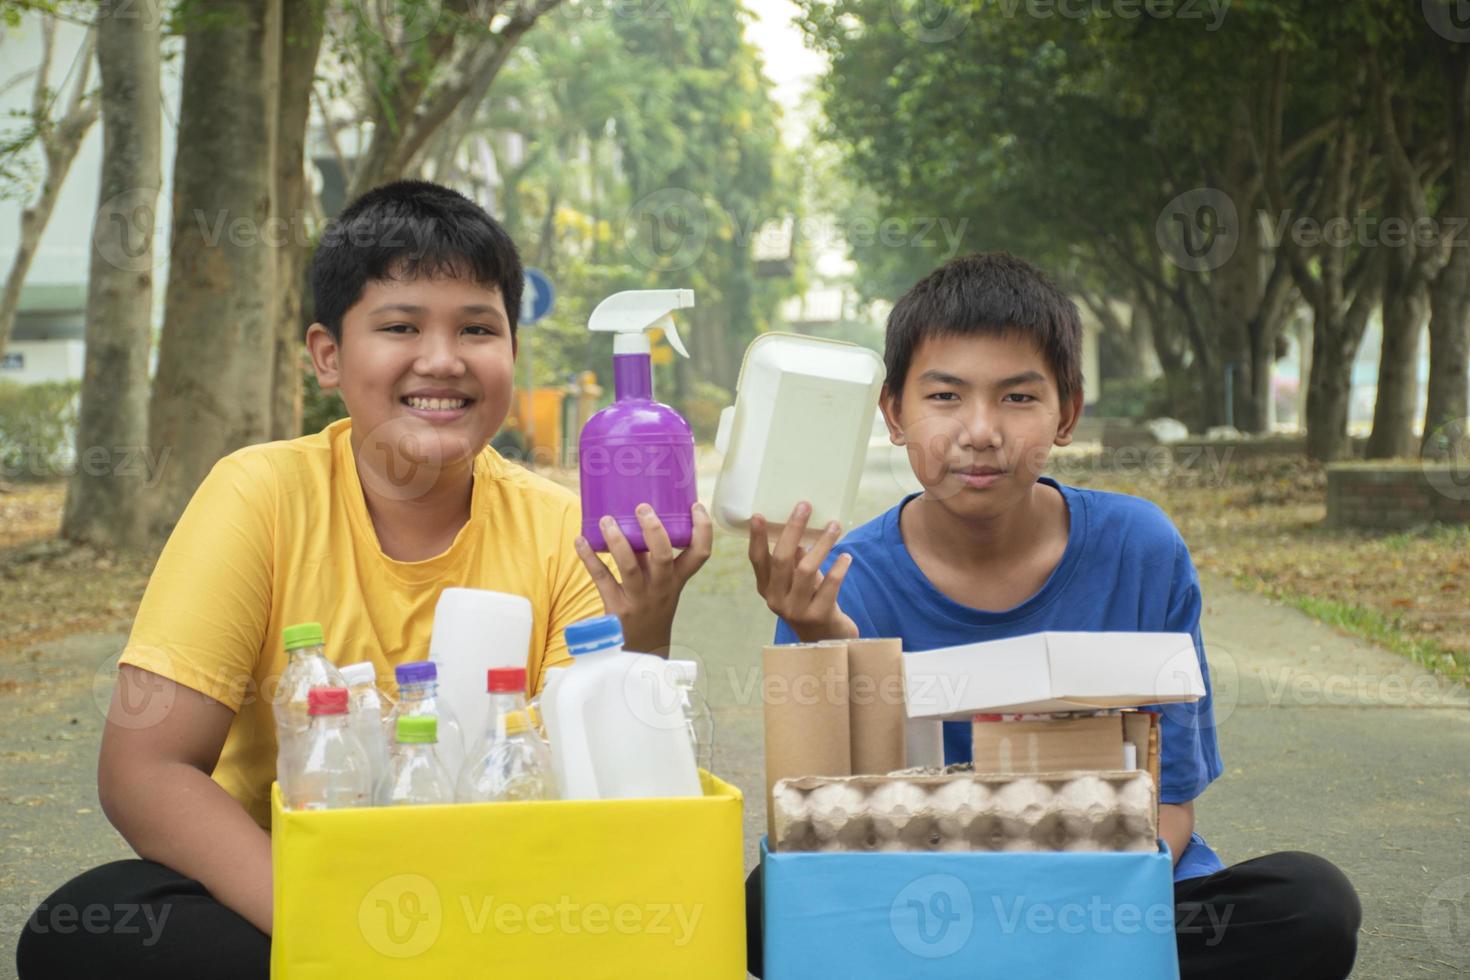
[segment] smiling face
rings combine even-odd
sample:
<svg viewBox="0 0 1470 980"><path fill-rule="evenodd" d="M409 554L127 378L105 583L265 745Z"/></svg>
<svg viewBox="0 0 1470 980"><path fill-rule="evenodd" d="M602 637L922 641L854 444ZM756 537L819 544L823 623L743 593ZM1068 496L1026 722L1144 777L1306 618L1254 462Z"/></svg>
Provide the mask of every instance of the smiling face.
<svg viewBox="0 0 1470 980"><path fill-rule="evenodd" d="M1044 468L1051 446L1068 444L1082 405L1080 392L1063 406L1052 370L1036 345L1019 334L995 335L939 335L922 340L912 358L898 399L885 387L882 405L892 441L907 448L911 468L926 490L924 494L961 517L991 517L1023 503Z"/></svg>
<svg viewBox="0 0 1470 980"><path fill-rule="evenodd" d="M367 442L399 460L436 467L454 466L479 454L507 417L512 395L516 351L500 289L462 278L371 279L343 317L340 342L321 323L312 326L306 337L321 388L338 388L353 422L353 442L361 455Z"/></svg>

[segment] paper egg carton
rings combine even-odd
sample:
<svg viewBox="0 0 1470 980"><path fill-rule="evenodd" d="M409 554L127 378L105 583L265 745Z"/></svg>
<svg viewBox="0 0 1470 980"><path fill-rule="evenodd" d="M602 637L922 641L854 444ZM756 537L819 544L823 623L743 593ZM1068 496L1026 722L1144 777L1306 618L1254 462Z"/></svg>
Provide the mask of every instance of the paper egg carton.
<svg viewBox="0 0 1470 980"><path fill-rule="evenodd" d="M776 851L1154 851L1157 847L1156 789L1150 773L1144 770L1039 773L1026 775L918 772L840 777L802 777L779 780L772 791Z"/></svg>

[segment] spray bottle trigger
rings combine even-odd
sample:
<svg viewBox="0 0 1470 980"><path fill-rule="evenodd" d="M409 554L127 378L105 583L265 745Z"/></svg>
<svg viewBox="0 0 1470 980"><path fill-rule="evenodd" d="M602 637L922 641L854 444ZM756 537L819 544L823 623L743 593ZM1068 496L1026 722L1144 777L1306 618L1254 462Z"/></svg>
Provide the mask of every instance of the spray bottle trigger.
<svg viewBox="0 0 1470 980"><path fill-rule="evenodd" d="M661 329L675 351L685 358L690 356L683 343L671 314L666 314L652 325Z"/></svg>

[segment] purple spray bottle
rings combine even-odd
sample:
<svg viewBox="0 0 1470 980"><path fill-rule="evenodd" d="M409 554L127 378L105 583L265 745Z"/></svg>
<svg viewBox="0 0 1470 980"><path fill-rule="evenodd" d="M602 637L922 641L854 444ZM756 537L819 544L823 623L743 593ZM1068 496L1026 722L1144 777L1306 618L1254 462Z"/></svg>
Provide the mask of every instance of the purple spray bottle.
<svg viewBox="0 0 1470 980"><path fill-rule="evenodd" d="M580 435L579 454L583 534L596 552L609 550L598 523L605 514L613 517L635 551L648 550L635 510L640 503L649 503L662 523L675 549L689 546L692 532L691 509L697 498L693 434L687 422L671 408L652 399L651 345L646 331L660 327L675 351L688 358L672 318L673 311L694 306L694 293L687 289L623 291L609 296L596 307L589 320L589 330L615 333L613 367L616 401L589 418Z"/></svg>

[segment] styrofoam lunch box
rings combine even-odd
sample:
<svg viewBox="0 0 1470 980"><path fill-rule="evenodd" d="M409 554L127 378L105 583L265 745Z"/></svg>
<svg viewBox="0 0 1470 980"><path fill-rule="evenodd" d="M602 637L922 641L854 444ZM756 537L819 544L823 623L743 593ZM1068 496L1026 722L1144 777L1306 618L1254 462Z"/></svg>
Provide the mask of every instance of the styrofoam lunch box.
<svg viewBox="0 0 1470 980"><path fill-rule="evenodd" d="M738 380L735 404L722 411L715 447L724 457L714 490L712 511L717 524L725 530L745 534L753 514L762 513L772 534L780 532L796 504L804 499L812 505L807 537L814 537L832 520L848 526L864 463L885 371L881 356L856 344L802 335L773 332L760 335L746 350Z"/></svg>

